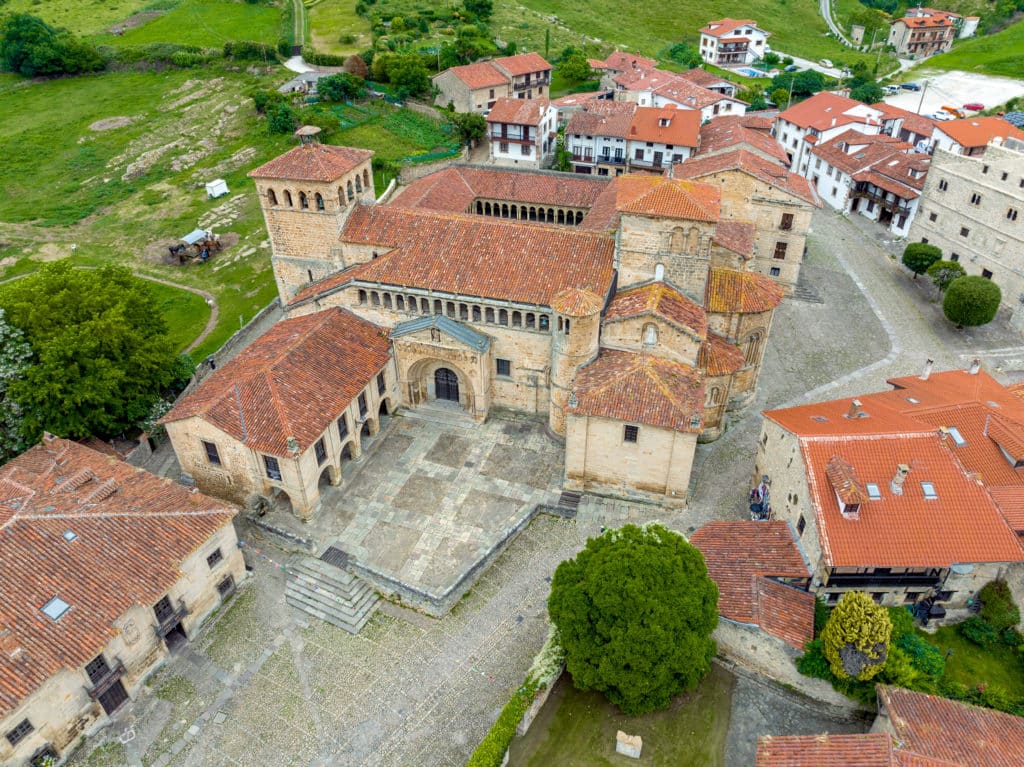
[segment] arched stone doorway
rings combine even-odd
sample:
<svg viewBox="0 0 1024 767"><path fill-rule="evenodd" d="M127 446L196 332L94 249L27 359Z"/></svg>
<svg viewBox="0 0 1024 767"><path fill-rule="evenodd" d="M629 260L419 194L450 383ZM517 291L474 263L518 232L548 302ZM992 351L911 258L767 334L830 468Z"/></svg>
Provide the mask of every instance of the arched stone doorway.
<svg viewBox="0 0 1024 767"><path fill-rule="evenodd" d="M434 374L435 384L435 395L438 400L450 401L456 403L460 402L459 382L458 377L451 369L444 367L438 367Z"/></svg>

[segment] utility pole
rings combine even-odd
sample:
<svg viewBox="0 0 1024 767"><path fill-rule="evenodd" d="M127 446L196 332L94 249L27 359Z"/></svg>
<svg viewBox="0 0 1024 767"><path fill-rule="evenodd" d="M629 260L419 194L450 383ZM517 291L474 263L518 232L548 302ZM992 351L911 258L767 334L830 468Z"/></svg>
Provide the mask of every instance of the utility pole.
<svg viewBox="0 0 1024 767"><path fill-rule="evenodd" d="M791 107L793 89L795 80L795 73L791 73L789 92L787 103L787 109Z"/></svg>
<svg viewBox="0 0 1024 767"><path fill-rule="evenodd" d="M919 115L923 106L923 101L929 82L925 79L922 89L921 96L919 102L918 109L916 110Z"/></svg>

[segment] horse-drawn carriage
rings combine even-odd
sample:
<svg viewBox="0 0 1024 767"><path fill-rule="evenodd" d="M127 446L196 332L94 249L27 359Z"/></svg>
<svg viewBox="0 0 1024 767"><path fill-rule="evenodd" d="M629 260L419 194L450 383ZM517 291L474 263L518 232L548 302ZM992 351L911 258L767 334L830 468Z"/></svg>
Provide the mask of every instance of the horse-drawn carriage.
<svg viewBox="0 0 1024 767"><path fill-rule="evenodd" d="M220 251L222 247L219 236L211 232L200 229L196 229L180 239L180 243L167 247L172 260L176 258L180 265L184 265L197 262L204 263L215 253Z"/></svg>

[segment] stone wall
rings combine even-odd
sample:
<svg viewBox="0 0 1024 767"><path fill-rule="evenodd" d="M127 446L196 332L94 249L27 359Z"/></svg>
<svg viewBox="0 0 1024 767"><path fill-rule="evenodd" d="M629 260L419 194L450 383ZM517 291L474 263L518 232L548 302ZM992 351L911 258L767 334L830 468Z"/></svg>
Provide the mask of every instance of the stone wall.
<svg viewBox="0 0 1024 767"><path fill-rule="evenodd" d="M700 341L658 317L650 315L608 322L603 325L601 342L604 347L640 353L648 353L654 356L672 360L687 365L696 366L700 347ZM654 326L656 335L656 344L652 347L644 343L649 326Z"/></svg>
<svg viewBox="0 0 1024 767"><path fill-rule="evenodd" d="M699 304L703 304L714 224L687 221L673 227L667 220L633 215L621 215L617 249L620 289L655 279L666 279Z"/></svg>
<svg viewBox="0 0 1024 767"><path fill-rule="evenodd" d="M430 174L444 169L454 163L467 162L469 158L468 150L464 145L457 156L431 162L404 164L399 173L398 180L400 184L407 185L418 179ZM436 111L431 110L432 114L437 117Z"/></svg>

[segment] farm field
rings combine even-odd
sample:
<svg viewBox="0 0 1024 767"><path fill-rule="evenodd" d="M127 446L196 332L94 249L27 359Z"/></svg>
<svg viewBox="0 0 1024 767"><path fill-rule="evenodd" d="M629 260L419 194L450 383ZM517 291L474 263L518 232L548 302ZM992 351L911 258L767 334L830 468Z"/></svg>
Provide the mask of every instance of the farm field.
<svg viewBox="0 0 1024 767"><path fill-rule="evenodd" d="M306 3L309 32L309 41L317 51L337 55L348 55L370 48L373 43L368 20L355 14L356 0L313 0ZM346 35L354 37L350 42L342 43L341 38Z"/></svg>
<svg viewBox="0 0 1024 767"><path fill-rule="evenodd" d="M967 40L957 45L950 52L927 59L926 67L947 70L957 70L1024 79L1024 21L1020 21L994 35Z"/></svg>
<svg viewBox="0 0 1024 767"><path fill-rule="evenodd" d="M92 39L95 44L122 46L156 43L170 43L220 48L229 40L252 40L273 45L280 35L281 10L279 6L267 4L255 5L238 0L182 0L174 5L173 1L165 3L170 9L138 26L130 27L123 35L103 34Z"/></svg>
<svg viewBox="0 0 1024 767"><path fill-rule="evenodd" d="M85 2L81 0L8 0L2 6L3 12L20 13L30 13L53 25L63 27L79 35L87 35L101 32L141 10L147 3L143 0L103 0L103 2ZM168 5L175 0L164 0Z"/></svg>

